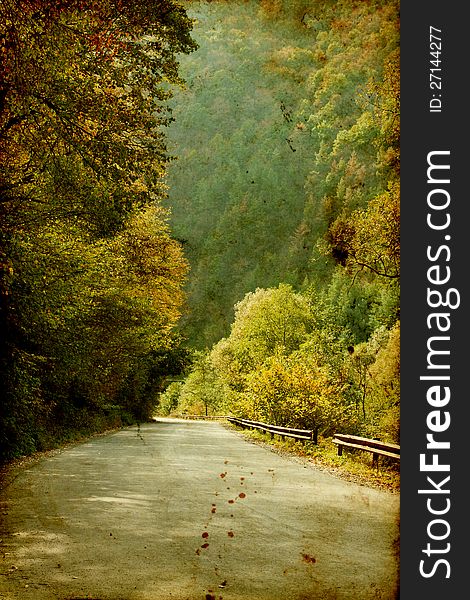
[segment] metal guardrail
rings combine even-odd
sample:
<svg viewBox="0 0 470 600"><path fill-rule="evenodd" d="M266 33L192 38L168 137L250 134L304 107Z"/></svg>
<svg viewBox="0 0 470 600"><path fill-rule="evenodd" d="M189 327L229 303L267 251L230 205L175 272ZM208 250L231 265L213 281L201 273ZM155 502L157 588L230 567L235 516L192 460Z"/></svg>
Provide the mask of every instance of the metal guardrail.
<svg viewBox="0 0 470 600"><path fill-rule="evenodd" d="M278 426L256 421L234 417L227 417L228 421L243 428L258 429L270 433L272 439L276 435L298 439L302 441L314 441L314 431L310 430L293 428Z"/></svg>
<svg viewBox="0 0 470 600"><path fill-rule="evenodd" d="M352 435L335 433L332 442L338 445L338 455L341 456L343 447L347 447L366 451L372 453L372 464L378 464L378 459L379 455L394 459L395 460L400 460L400 446L396 444L383 442L381 441Z"/></svg>
<svg viewBox="0 0 470 600"><path fill-rule="evenodd" d="M227 415L194 415L184 414L182 415L176 415L178 419L179 418L191 420L223 420L227 419Z"/></svg>
<svg viewBox="0 0 470 600"><path fill-rule="evenodd" d="M338 455L341 456L343 447L347 447L366 451L372 453L372 465L378 465L378 456L385 456L400 461L400 445L353 435L336 433L332 440L338 447ZM270 433L272 439L276 435L317 443L315 437L315 430L300 429L278 426L251 420L228 416L226 419L230 422L244 428L256 429Z"/></svg>

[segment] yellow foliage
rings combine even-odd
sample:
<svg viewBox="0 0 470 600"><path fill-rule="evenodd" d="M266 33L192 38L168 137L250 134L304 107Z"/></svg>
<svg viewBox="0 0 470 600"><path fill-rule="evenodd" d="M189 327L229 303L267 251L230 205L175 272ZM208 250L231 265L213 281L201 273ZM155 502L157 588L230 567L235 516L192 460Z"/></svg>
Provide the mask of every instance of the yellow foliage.
<svg viewBox="0 0 470 600"><path fill-rule="evenodd" d="M301 428L324 429L333 430L338 424L347 420L349 411L343 400L344 386L338 383L331 375L327 367L319 367L313 364L308 364L294 356L288 357L272 356L259 371L254 371L248 378L246 394L258 419L263 419L275 424Z"/></svg>

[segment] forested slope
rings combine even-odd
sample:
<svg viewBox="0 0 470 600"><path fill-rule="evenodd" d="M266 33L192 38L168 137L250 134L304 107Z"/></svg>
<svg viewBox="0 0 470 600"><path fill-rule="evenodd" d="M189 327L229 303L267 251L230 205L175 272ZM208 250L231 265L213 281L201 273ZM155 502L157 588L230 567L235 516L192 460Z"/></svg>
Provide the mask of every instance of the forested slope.
<svg viewBox="0 0 470 600"><path fill-rule="evenodd" d="M342 0L338 2L274 1L187 2L189 14L196 19L194 34L200 48L181 62L188 87L172 99L174 122L170 128L170 142L180 159L169 168L172 231L182 242L191 266L187 287L188 308L181 322L182 330L202 353L184 385L174 384L162 398L166 406L194 412L210 407L281 424L318 427L327 433L338 426L399 440L399 13L397 2Z"/></svg>
<svg viewBox="0 0 470 600"><path fill-rule="evenodd" d="M188 89L175 95L174 108L175 123L169 128L170 141L180 159L170 167L171 222L176 235L183 240L192 267L188 290L190 308L184 329L194 343L203 348L228 333L233 314L232 306L248 291L287 282L297 287L329 284L337 262L344 262L346 252L341 222L355 210L367 208L369 201L385 190L398 171L397 91L390 86L398 85L398 32L397 5L389 2L284 2L250 2L190 2L190 14L197 19L194 34L201 48L181 62Z"/></svg>

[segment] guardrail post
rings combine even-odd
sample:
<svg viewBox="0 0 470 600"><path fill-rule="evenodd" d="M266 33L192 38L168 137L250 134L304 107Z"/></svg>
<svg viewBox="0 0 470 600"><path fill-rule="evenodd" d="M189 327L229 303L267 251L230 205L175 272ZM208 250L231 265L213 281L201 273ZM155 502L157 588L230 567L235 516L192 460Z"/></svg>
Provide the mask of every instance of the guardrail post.
<svg viewBox="0 0 470 600"><path fill-rule="evenodd" d="M376 453L372 453L372 464L373 468L375 466L378 470L378 465L379 455Z"/></svg>

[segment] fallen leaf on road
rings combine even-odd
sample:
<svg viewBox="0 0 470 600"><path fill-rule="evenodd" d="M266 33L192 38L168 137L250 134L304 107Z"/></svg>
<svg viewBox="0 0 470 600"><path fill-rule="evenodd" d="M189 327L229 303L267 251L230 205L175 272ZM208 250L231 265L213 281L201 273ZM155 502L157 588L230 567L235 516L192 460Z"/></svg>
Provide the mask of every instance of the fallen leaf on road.
<svg viewBox="0 0 470 600"><path fill-rule="evenodd" d="M304 553L303 555L302 553L302 558L305 562L313 564L316 563L316 559L313 557L309 555Z"/></svg>

